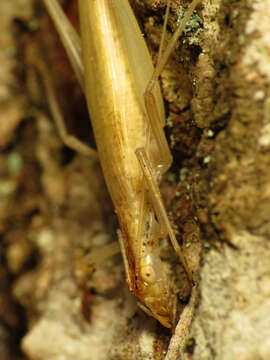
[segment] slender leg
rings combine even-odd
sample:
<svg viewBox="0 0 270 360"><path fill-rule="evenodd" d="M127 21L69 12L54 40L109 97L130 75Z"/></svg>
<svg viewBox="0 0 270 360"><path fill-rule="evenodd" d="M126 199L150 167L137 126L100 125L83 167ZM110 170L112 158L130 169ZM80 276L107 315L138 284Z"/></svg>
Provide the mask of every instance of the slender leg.
<svg viewBox="0 0 270 360"><path fill-rule="evenodd" d="M90 264L99 264L103 262L109 258L115 255L120 253L120 249L118 241L114 241L114 242L104 245L99 246L91 250L91 252L85 256L84 261L85 263Z"/></svg>
<svg viewBox="0 0 270 360"><path fill-rule="evenodd" d="M80 85L84 92L84 66L82 60L82 53L81 42L80 38L78 34L69 21L57 0L43 0L45 6L52 19L64 46Z"/></svg>
<svg viewBox="0 0 270 360"><path fill-rule="evenodd" d="M160 163L157 169L156 169L158 173L162 175L167 171L171 164L172 158L165 135L163 129L161 119L159 119L156 102L155 98L153 94L153 90L157 82L159 77L165 66L169 57L172 52L188 21L192 13L200 1L201 0L193 0L189 8L186 13L184 18L182 22L173 35L168 44L165 50L163 52L164 42L164 36L168 20L169 8L172 0L168 0L166 14L163 29L163 34L161 39L161 43L158 57L158 61L155 69L146 89L144 96L146 109L151 128L158 145L160 154Z"/></svg>
<svg viewBox="0 0 270 360"><path fill-rule="evenodd" d="M50 72L47 67L43 61L39 60L40 61L35 61L35 65L37 68L41 76L43 81L47 99L52 116L54 120L61 139L65 145L86 156L88 156L94 159L98 159L97 151L92 148L79 140L75 137L68 134L66 128L65 124L59 104L55 92L52 79L51 78Z"/></svg>
<svg viewBox="0 0 270 360"><path fill-rule="evenodd" d="M53 21L61 39L77 78L82 89L84 92L84 67L82 61L82 56L81 41L79 36L76 31L70 23L61 7L60 6L57 0L43 0L45 6ZM48 70L46 65L41 60L35 64L38 68L42 77L50 109L63 143L67 146L84 155L97 159L98 157L96 150L93 149L82 142L75 137L67 133L66 126L58 103L50 73Z"/></svg>
<svg viewBox="0 0 270 360"><path fill-rule="evenodd" d="M167 46L165 50L162 52L163 48L164 36L162 36L162 42L161 44L162 48L159 52L158 62L145 92L145 99L152 94L155 85L168 60L168 59L172 52L178 40L182 33L194 10L201 0L193 0L190 6L186 12L184 17L180 25L174 33ZM168 8L167 8L164 24L163 31L164 32L166 28L168 19ZM168 7L170 6L171 0L168 0Z"/></svg>
<svg viewBox="0 0 270 360"><path fill-rule="evenodd" d="M83 275L88 277L92 275L95 270L96 266L104 262L109 258L117 254L119 254L120 250L118 241L117 241L112 242L112 243L100 246L96 248L92 249L90 253L86 255L79 259L76 263L76 269L80 271Z"/></svg>
<svg viewBox="0 0 270 360"><path fill-rule="evenodd" d="M153 206L160 225L163 232L168 234L170 238L173 247L180 259L190 280L193 281L193 276L186 263L184 256L176 238L173 230L167 215L166 210L164 206L159 188L154 176L152 167L145 151L145 149L141 148L136 150L136 154L142 169L144 176L150 195L150 200Z"/></svg>
<svg viewBox="0 0 270 360"><path fill-rule="evenodd" d="M125 243L125 240L120 230L118 230L117 233L121 251L123 259L125 270L126 276L126 280L129 287L130 292L131 291L133 290L131 278L131 272L130 268L129 263L126 252L127 247Z"/></svg>
<svg viewBox="0 0 270 360"><path fill-rule="evenodd" d="M146 89L144 97L147 114L154 137L158 145L160 156L160 161L156 168L152 167L145 150L141 148L136 150L136 154L142 169L144 176L150 195L150 199L157 215L160 225L164 232L167 232L174 248L180 259L187 273L190 280L193 281L193 276L187 265L184 257L176 238L167 215L158 186L158 182L157 179L168 170L171 164L172 158L170 151L164 132L161 120L158 114L156 102L153 93L154 86L157 82L160 75L183 30L193 11L199 2L201 0L193 0L181 24L175 32L168 44L165 50L163 50L164 44L164 36L167 24L170 4L172 0L168 0L168 3L165 18L162 37L159 52L157 64L151 79Z"/></svg>

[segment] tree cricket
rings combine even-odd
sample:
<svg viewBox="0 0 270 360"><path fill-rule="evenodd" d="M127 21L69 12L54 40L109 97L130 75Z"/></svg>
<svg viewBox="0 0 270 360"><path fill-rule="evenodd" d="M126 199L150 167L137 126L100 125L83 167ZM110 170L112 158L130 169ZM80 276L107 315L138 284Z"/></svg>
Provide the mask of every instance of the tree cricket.
<svg viewBox="0 0 270 360"><path fill-rule="evenodd" d="M140 307L166 327L172 327L175 317L176 295L160 258L159 239L169 236L173 247L180 259L190 280L193 281L193 275L187 265L167 215L159 189L159 184L163 176L171 166L172 158L163 128L165 124L164 108L158 79L187 22L200 0L193 0L190 5L181 24L177 29L166 47L164 45L164 35L167 23L171 0L168 1L157 64L154 70L150 55L128 0L79 0L79 13L81 33L81 39L68 21L63 11L56 0L43 0L46 7L58 31L78 79L86 97L97 146L98 154L108 189L118 217L120 228L118 235L125 268L126 276L130 291L136 295L140 302ZM67 138L57 106L53 98L49 79L45 87L50 96L50 104L52 112L58 120L58 127L65 142L77 149L77 139ZM96 156L95 151L84 147L84 152L90 156Z"/></svg>

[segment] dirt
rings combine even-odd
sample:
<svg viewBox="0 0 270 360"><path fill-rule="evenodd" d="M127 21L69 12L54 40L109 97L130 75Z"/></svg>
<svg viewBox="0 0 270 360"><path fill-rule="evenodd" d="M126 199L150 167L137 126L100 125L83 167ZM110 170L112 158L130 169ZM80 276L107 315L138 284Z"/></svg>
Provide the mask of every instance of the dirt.
<svg viewBox="0 0 270 360"><path fill-rule="evenodd" d="M116 240L117 218L107 192L99 164L65 147L59 138L50 115L41 80L33 65L35 59L41 55L50 66L69 131L95 147L83 96L50 23L40 3L29 0L15 0L11 4L2 2L0 8L4 15L0 35L1 50L0 125L0 232L1 263L0 268L0 358L4 360L31 359L144 359L164 359L172 333L142 312L127 288L121 256L117 255L94 267L89 266L89 254L97 248L102 248ZM269 1L204 0L198 7L161 77L161 85L166 107L166 134L175 160L162 185L165 204L188 263L194 272L199 294L194 314L187 315L193 320L190 331L187 323L187 344L175 334L166 359L269 359L270 268L269 263L269 206L270 90ZM165 1L147 0L132 2L155 64L162 27ZM171 261L172 276L177 285L183 322L188 311L191 286L168 243L163 242L162 257ZM166 37L167 42L178 23L189 2L173 1ZM76 27L76 7L73 2L64 2L65 8Z"/></svg>

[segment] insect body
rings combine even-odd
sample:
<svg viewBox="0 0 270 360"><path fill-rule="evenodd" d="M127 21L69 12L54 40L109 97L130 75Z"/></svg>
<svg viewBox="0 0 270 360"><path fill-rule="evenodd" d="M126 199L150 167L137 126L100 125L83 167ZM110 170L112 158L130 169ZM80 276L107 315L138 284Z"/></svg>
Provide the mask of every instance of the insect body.
<svg viewBox="0 0 270 360"><path fill-rule="evenodd" d="M83 60L81 65L75 66L85 92L101 164L105 178L120 223L119 239L124 261L128 285L130 289L139 299L144 310L167 327L171 327L174 315L175 299L174 291L159 255L159 239L169 235L173 245L180 256L184 266L188 270L165 211L158 188L162 176L171 165L171 156L163 130L164 122L164 111L160 90L155 80L160 74L156 72L152 78L154 70L150 56L131 8L127 0L79 0L79 12L80 16ZM54 0L43 0L57 23L59 8ZM70 55L76 64L76 57L80 58L80 47L75 57ZM145 101L143 92L149 87ZM192 4L193 10L198 1L194 0ZM166 49L161 60L167 56Z"/></svg>
<svg viewBox="0 0 270 360"><path fill-rule="evenodd" d="M143 39L141 35L131 38L127 35L123 38L122 34L140 34L138 26L130 7L127 1L96 1L92 2L81 0L80 5L81 21L82 46L84 53L86 95L92 121L100 159L105 178L118 216L121 230L119 237L124 255L128 282L131 291L138 297L151 313L165 325L169 327L172 319L172 290L169 280L166 278L158 252L159 225L155 219L153 208L147 199L146 186L140 164L134 152L139 148L146 148L152 163L158 164L159 158L158 148L149 129L149 125L143 99L143 94L146 87L154 70L151 59ZM164 123L164 111L159 88L155 88L158 101L160 117ZM131 68L138 69L136 75L131 73Z"/></svg>

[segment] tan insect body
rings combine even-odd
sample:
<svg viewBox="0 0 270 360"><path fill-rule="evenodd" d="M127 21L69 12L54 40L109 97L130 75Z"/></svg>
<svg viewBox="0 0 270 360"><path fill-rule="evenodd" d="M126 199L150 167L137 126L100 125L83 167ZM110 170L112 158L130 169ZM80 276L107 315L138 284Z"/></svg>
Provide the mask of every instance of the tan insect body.
<svg viewBox="0 0 270 360"><path fill-rule="evenodd" d="M127 259L130 277L128 280L131 290L139 297L142 302L165 326L169 326L172 319L172 292L169 279L165 278L165 274L158 252L158 240L153 210L146 198L143 174L135 152L139 148L146 148L149 125L143 99L144 92L154 70L151 58L128 1L86 1L79 1L80 11L82 44L85 69L85 79L86 95L99 155L106 182L118 216L123 244ZM151 161L157 163L159 154L152 135L150 136L148 148ZM159 113L164 123L164 113L162 100L159 87L155 93L159 106Z"/></svg>
<svg viewBox="0 0 270 360"><path fill-rule="evenodd" d="M185 263L166 214L157 185L160 181L162 174L170 167L171 157L162 128L165 122L163 104L159 87L155 81L155 76L151 58L131 8L127 0L79 0L83 61L77 68L81 84L84 88L95 136L99 157L107 185L117 213L120 226L119 239L125 265L127 280L131 291L140 299L141 305L146 312L157 319L166 327L171 327L174 315L175 295L169 279L159 255L159 238L169 235L174 246L186 268ZM43 0L56 23L60 17L54 8L55 4L54 0ZM75 56L68 50L73 63L80 57L80 42L76 37ZM147 87L150 94L145 103L144 94ZM165 50L164 55L165 61L170 51ZM193 10L199 0L193 0ZM66 31L62 31L62 39ZM152 127L155 121L156 127Z"/></svg>

